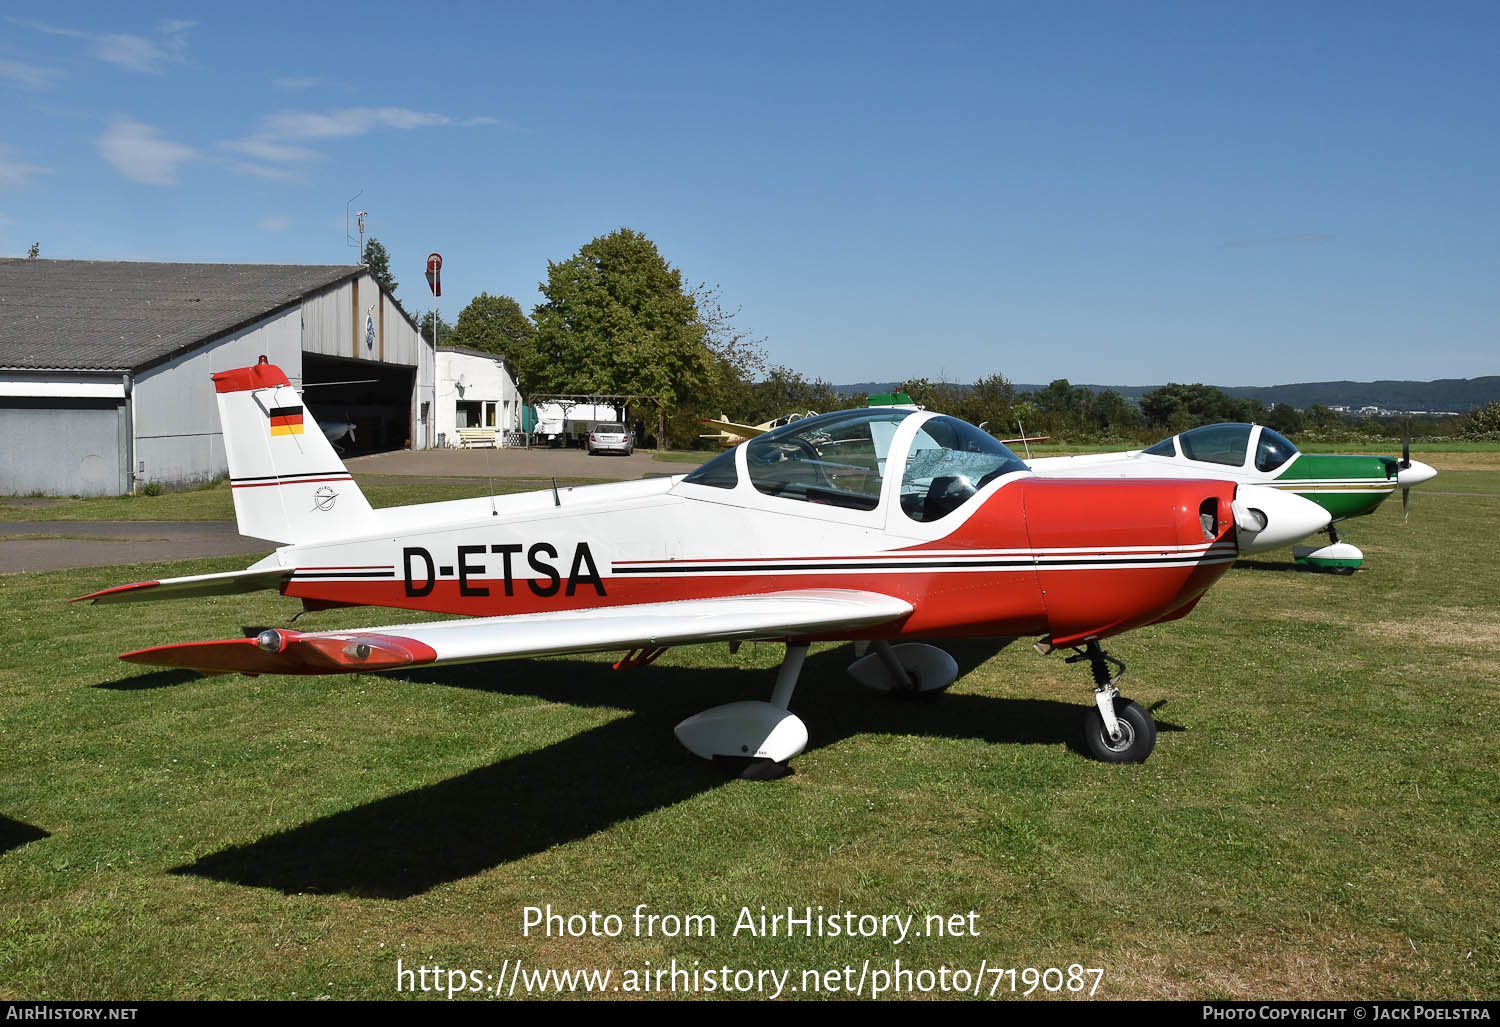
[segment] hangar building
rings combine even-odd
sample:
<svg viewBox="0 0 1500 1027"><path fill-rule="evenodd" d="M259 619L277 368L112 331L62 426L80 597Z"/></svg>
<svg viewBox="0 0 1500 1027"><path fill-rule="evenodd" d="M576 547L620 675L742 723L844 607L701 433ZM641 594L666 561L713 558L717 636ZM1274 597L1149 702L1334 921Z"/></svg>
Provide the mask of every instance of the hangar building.
<svg viewBox="0 0 1500 1027"><path fill-rule="evenodd" d="M253 265L0 259L0 436L7 440L0 462L0 494L107 495L128 493L149 482L178 487L211 480L228 473L210 374L254 363L264 354L305 391L305 406L319 420L354 424L354 446L361 452L431 445L436 362L433 346L364 266Z"/></svg>

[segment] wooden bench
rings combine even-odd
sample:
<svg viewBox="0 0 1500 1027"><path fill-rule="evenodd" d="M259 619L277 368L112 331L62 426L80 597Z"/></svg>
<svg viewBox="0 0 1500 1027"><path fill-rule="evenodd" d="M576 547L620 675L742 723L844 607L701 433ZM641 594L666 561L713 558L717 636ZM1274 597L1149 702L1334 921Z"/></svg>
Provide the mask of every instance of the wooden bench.
<svg viewBox="0 0 1500 1027"><path fill-rule="evenodd" d="M459 442L460 448L498 448L497 435L493 429L474 428L458 429Z"/></svg>

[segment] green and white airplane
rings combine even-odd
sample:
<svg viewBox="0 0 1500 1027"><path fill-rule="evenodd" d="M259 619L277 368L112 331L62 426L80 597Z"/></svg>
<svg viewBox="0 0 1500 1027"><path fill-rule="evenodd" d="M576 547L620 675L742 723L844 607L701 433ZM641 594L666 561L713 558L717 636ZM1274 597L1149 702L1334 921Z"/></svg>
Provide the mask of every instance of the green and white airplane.
<svg viewBox="0 0 1500 1027"><path fill-rule="evenodd" d="M1410 458L1409 440L1403 442L1402 457L1301 453L1291 441L1269 427L1243 423L1220 423L1199 427L1168 438L1144 450L1029 460L1030 467L1041 476L1078 477L1211 478L1268 486L1295 493L1322 506L1330 515L1327 546L1293 546L1294 558L1300 563L1350 574L1362 564L1363 554L1357 547L1341 540L1335 526L1338 521L1369 514L1398 489L1402 491L1403 512L1409 514L1409 489L1436 476L1434 468Z"/></svg>

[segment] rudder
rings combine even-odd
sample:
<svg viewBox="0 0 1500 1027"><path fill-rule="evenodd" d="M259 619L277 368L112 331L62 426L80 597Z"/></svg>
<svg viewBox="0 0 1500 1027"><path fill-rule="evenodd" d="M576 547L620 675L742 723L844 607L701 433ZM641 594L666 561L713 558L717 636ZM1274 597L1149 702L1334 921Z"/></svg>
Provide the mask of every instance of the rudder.
<svg viewBox="0 0 1500 1027"><path fill-rule="evenodd" d="M213 374L239 531L245 535L282 543L308 543L359 534L374 527L374 512L282 370L262 356L258 364Z"/></svg>

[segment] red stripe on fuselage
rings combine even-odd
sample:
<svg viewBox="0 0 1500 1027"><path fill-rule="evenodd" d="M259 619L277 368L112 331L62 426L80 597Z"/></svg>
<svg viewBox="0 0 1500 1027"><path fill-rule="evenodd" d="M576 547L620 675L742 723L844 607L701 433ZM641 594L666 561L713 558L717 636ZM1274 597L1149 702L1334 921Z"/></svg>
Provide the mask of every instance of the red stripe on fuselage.
<svg viewBox="0 0 1500 1027"><path fill-rule="evenodd" d="M232 483L232 488L250 488L269 487L313 483L347 481L353 481L352 477L346 475L338 477L316 478L302 478L294 480L238 483Z"/></svg>

